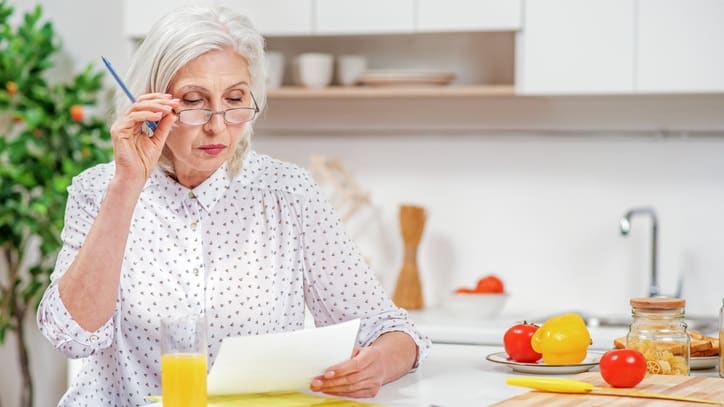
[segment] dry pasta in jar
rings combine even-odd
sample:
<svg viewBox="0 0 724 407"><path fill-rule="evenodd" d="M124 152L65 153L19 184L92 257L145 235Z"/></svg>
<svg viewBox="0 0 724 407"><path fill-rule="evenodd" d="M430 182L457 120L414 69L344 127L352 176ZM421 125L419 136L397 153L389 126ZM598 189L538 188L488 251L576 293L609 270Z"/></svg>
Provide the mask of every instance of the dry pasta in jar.
<svg viewBox="0 0 724 407"><path fill-rule="evenodd" d="M636 298L631 300L632 312L632 320L626 340L626 347L638 350L643 354L647 362L647 371L651 374L674 375L689 375L689 368L690 338L686 331L687 327L684 318L684 312L685 300L677 298Z"/></svg>

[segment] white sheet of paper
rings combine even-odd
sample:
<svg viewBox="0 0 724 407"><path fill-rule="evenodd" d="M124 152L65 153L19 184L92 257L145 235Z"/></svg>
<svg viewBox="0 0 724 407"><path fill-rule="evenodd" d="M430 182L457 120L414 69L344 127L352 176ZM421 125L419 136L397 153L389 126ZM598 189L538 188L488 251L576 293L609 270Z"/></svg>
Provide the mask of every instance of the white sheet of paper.
<svg viewBox="0 0 724 407"><path fill-rule="evenodd" d="M313 378L322 374L327 368L350 358L354 347L360 323L359 318L341 323L324 327L265 335L253 336L230 337L223 340L217 357L207 377L208 395L216 395L250 393L307 389Z"/></svg>

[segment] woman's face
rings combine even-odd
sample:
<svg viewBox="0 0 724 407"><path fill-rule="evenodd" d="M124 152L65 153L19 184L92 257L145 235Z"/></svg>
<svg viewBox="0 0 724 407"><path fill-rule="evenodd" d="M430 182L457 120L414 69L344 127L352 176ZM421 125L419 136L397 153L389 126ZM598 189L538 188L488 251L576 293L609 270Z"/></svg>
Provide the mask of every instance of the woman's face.
<svg viewBox="0 0 724 407"><path fill-rule="evenodd" d="M250 92L250 79L247 61L232 49L211 51L196 58L180 69L170 83L168 93L181 100L176 112L188 109L205 109L216 111L242 107L254 107ZM186 186L192 188L200 184L220 167L223 163L231 158L248 123L238 124L226 124L222 114L213 115L210 121L203 125L188 125L177 121L167 139L166 143L178 182Z"/></svg>

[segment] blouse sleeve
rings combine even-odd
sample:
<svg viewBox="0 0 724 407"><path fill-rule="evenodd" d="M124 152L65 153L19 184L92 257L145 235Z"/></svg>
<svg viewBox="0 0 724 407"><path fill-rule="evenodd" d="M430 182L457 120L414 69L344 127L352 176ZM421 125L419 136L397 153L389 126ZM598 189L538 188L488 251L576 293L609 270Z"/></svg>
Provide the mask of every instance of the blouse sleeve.
<svg viewBox="0 0 724 407"><path fill-rule="evenodd" d="M300 221L305 267L305 292L307 305L313 315L316 326L323 326L358 318L362 319L356 343L361 346L367 346L384 333L395 331L405 332L416 342L418 353L414 368L418 367L430 351L430 340L419 332L404 310L396 307L379 283L362 257L360 252L347 235L340 220L331 206L314 185L311 193L302 208Z"/></svg>
<svg viewBox="0 0 724 407"><path fill-rule="evenodd" d="M66 210L64 227L61 233L62 247L58 255L55 268L51 276L51 281L42 298L37 313L37 322L41 332L55 347L71 358L79 358L89 356L99 350L110 346L113 338L113 317L96 331L86 331L73 319L61 299L58 288L59 280L68 269L76 257L99 211L102 192L84 189L75 178L73 183L68 189L69 194Z"/></svg>

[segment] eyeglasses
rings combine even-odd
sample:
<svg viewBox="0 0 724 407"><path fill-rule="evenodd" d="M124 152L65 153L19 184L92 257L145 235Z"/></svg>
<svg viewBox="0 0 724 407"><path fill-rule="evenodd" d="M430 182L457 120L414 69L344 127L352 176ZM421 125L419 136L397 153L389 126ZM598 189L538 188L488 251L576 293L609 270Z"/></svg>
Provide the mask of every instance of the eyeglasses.
<svg viewBox="0 0 724 407"><path fill-rule="evenodd" d="M255 107L232 108L219 111L214 111L207 109L189 109L177 111L178 121L183 124L193 126L197 126L204 125L209 122L214 115L221 114L226 124L237 125L253 120L259 112L259 107L252 93L250 94Z"/></svg>

